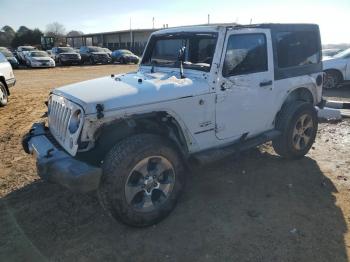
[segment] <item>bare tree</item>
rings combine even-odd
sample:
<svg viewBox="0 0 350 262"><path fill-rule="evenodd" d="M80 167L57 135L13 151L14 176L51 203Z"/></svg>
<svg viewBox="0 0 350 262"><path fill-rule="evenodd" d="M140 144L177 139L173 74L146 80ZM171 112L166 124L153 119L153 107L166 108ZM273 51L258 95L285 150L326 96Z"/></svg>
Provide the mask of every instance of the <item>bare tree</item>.
<svg viewBox="0 0 350 262"><path fill-rule="evenodd" d="M83 31L73 30L67 33L67 37L72 37L67 39L67 44L74 47L78 46L79 47L83 45L83 43L82 38L78 37L81 36L85 33L81 32Z"/></svg>
<svg viewBox="0 0 350 262"><path fill-rule="evenodd" d="M84 34L82 31L74 30L73 30L69 32L68 31L67 36L73 36L71 37L76 36L80 36Z"/></svg>
<svg viewBox="0 0 350 262"><path fill-rule="evenodd" d="M45 32L46 36L52 36L50 37L60 38L64 36L66 31L64 26L61 24L57 22L53 22L55 23L48 24L46 27L46 31Z"/></svg>

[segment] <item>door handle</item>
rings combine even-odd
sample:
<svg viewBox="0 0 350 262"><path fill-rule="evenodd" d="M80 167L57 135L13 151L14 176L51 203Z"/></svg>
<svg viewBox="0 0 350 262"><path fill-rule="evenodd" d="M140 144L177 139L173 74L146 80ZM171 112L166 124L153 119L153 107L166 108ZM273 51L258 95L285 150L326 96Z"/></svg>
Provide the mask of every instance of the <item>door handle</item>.
<svg viewBox="0 0 350 262"><path fill-rule="evenodd" d="M272 80L270 80L268 81L260 82L259 86L260 84L260 88L261 87L269 86L272 85Z"/></svg>

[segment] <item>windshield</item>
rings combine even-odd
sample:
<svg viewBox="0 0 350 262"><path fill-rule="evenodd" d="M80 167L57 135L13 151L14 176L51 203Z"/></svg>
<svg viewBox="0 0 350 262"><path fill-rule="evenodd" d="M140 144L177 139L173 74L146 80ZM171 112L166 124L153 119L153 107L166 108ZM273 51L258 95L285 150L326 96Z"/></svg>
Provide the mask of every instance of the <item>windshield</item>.
<svg viewBox="0 0 350 262"><path fill-rule="evenodd" d="M127 50L118 50L118 52L120 52L122 54L133 54L131 51Z"/></svg>
<svg viewBox="0 0 350 262"><path fill-rule="evenodd" d="M89 47L89 51L92 52L105 52L103 48L97 47Z"/></svg>
<svg viewBox="0 0 350 262"><path fill-rule="evenodd" d="M75 52L73 49L74 48L66 47L61 47L57 49L58 53L62 53Z"/></svg>
<svg viewBox="0 0 350 262"><path fill-rule="evenodd" d="M185 55L184 68L199 69L197 70L209 71L210 69L215 50L217 39L217 34L209 33L192 33L188 34L181 34L161 36L153 36L146 51L145 56L142 62L143 65L151 65L171 67L177 67L179 63L178 58L179 50L183 47L185 47Z"/></svg>
<svg viewBox="0 0 350 262"><path fill-rule="evenodd" d="M13 55L10 51L6 50L0 50L1 53L6 57L13 57Z"/></svg>
<svg viewBox="0 0 350 262"><path fill-rule="evenodd" d="M46 52L42 51L38 51L36 52L31 52L31 57L47 57L48 55Z"/></svg>
<svg viewBox="0 0 350 262"><path fill-rule="evenodd" d="M346 58L350 57L350 48L348 49L347 49L335 55L334 58Z"/></svg>
<svg viewBox="0 0 350 262"><path fill-rule="evenodd" d="M22 47L22 51L31 51L37 49L34 47Z"/></svg>

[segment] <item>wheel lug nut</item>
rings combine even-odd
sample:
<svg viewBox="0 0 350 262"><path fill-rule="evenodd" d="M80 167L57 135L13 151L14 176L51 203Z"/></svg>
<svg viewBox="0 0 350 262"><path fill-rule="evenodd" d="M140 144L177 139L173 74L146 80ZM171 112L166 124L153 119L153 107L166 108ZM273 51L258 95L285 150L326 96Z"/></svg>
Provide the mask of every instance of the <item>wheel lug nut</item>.
<svg viewBox="0 0 350 262"><path fill-rule="evenodd" d="M157 178L156 177L156 175L153 175L153 179Z"/></svg>

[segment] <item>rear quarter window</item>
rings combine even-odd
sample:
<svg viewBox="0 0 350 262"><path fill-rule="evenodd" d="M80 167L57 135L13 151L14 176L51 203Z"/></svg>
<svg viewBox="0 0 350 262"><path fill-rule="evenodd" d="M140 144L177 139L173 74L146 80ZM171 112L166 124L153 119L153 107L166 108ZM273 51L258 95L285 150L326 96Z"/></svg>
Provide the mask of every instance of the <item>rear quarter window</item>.
<svg viewBox="0 0 350 262"><path fill-rule="evenodd" d="M321 53L319 47L319 37L317 32L313 31L295 31L293 32L277 32L276 35L277 52L278 68L285 68L302 66L320 63Z"/></svg>

